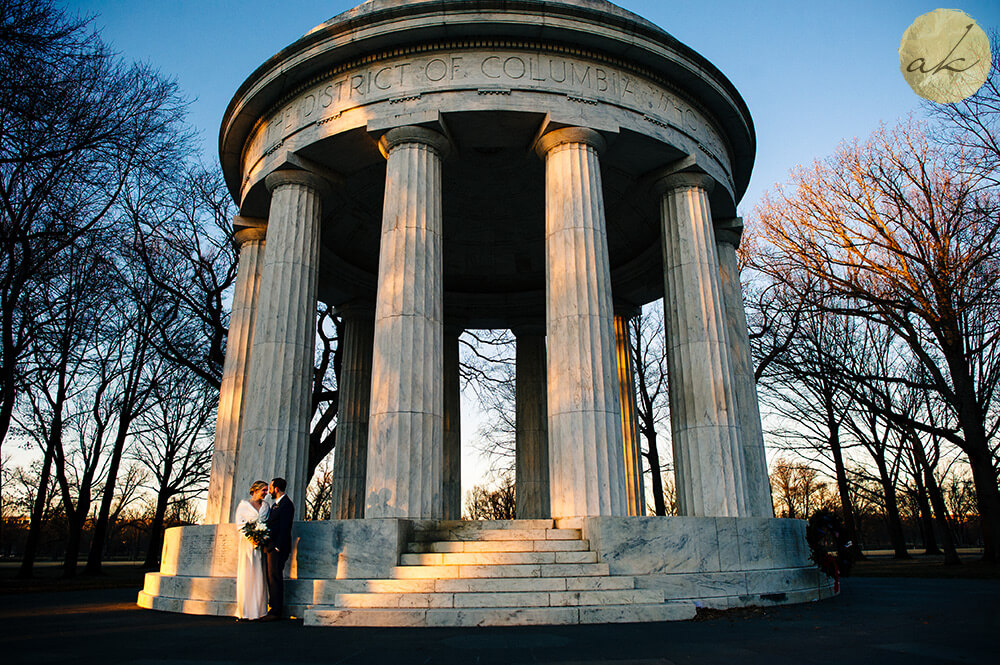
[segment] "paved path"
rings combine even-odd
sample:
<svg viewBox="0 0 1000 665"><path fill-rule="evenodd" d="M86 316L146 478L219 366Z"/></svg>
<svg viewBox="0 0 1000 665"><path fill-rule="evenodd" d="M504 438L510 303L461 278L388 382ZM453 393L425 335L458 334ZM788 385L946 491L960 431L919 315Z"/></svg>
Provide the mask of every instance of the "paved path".
<svg viewBox="0 0 1000 665"><path fill-rule="evenodd" d="M839 665L941 663L987 664L998 663L996 646L1000 633L1000 580L961 580L850 578L838 598L818 603L767 609L762 613L694 622L593 626L468 629L348 629L304 628L300 621L260 624L237 623L229 618L188 616L140 610L134 606L134 590L63 592L0 596L0 660L6 665L37 663L99 663L103 665L190 665L198 663L251 665L445 663L560 663L582 665L613 662L619 665L679 665L688 663L766 665L827 663Z"/></svg>

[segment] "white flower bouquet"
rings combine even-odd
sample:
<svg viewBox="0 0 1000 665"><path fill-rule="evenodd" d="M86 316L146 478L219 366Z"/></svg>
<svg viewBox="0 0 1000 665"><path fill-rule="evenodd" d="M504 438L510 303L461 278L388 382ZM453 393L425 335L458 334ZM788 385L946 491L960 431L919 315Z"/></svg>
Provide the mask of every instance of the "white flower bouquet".
<svg viewBox="0 0 1000 665"><path fill-rule="evenodd" d="M269 538L269 530L265 523L258 520L245 522L241 529L244 536L253 543L257 548Z"/></svg>

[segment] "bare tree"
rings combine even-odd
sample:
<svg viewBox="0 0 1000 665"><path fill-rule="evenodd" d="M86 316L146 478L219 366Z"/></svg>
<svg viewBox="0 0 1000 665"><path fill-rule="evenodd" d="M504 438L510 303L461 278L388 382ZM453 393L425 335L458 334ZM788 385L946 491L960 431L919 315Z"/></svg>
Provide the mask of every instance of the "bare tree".
<svg viewBox="0 0 1000 665"><path fill-rule="evenodd" d="M153 323L148 340L158 354L173 364L191 371L216 390L220 388L228 327L227 295L236 278L238 253L232 237L231 221L235 207L219 172L194 164L171 188L165 198L166 210L155 209L155 214L148 214L155 204L138 202L131 209L134 239L130 257L143 268L152 290L138 295L137 303L147 309L146 315Z"/></svg>
<svg viewBox="0 0 1000 665"><path fill-rule="evenodd" d="M0 190L0 446L6 437L15 405L19 371L31 337L38 308L33 302L35 284L54 268L60 254L84 235L113 222L108 213L126 185L129 172L157 147L154 137L174 131L184 107L174 83L166 80L147 67L123 63L91 32L87 21L68 19L46 0L19 0L3 3L0 13Z"/></svg>
<svg viewBox="0 0 1000 665"><path fill-rule="evenodd" d="M122 297L106 308L104 320L106 333L95 359L102 376L102 390L95 394L91 409L92 435L107 457L100 503L94 523L86 570L89 575L101 574L103 553L109 528L115 518L113 512L120 512L135 489L135 466L129 467L123 487L118 488L118 476L127 446L131 440L135 422L149 407L158 382L170 376L161 359L154 356L149 346L147 334L151 324L142 307L136 305L133 292L123 290ZM112 508L117 498L119 507Z"/></svg>
<svg viewBox="0 0 1000 665"><path fill-rule="evenodd" d="M983 86L973 95L957 103L940 104L928 101L924 103L924 109L935 123L934 139L950 148L956 146L961 149L960 153L974 157L957 165L961 168L971 170L979 174L992 186L1000 186L1000 30L994 28L990 32L992 62L988 77Z"/></svg>
<svg viewBox="0 0 1000 665"><path fill-rule="evenodd" d="M472 520L507 520L516 518L516 507L514 478L512 474L508 473L501 476L498 482L492 488L486 485L477 485L470 490L466 498L466 518Z"/></svg>
<svg viewBox="0 0 1000 665"><path fill-rule="evenodd" d="M650 474L654 515L675 514L676 510L669 511L663 476L664 472L669 472L670 466L661 461L658 445L658 427L668 418L666 350L662 303L654 303L629 320L630 332L629 338L636 383L637 396L636 405L639 434L645 439L645 450L642 454L646 459Z"/></svg>
<svg viewBox="0 0 1000 665"><path fill-rule="evenodd" d="M913 473L918 492L922 489L927 495L927 501L933 509L934 518L940 529L945 556L945 565L957 565L961 564L941 485L935 474L938 464L942 457L942 437L932 434L921 435L914 427L904 426L903 430L909 445ZM901 407L910 413L922 411L919 416L914 413L913 418L934 424L949 415L932 393L925 391L918 392L911 389L909 397ZM921 509L927 511L929 507L921 505ZM925 529L932 529L932 525L926 525ZM928 550L934 549L928 546Z"/></svg>
<svg viewBox="0 0 1000 665"><path fill-rule="evenodd" d="M332 456L327 456L316 466L312 479L307 488L304 510L304 520L327 520L331 518L333 481L333 471Z"/></svg>
<svg viewBox="0 0 1000 665"><path fill-rule="evenodd" d="M971 478L955 475L942 482L945 497L952 522L960 534L960 540L965 543L971 543L975 540L969 537L968 530L968 525L975 522L979 518L974 483Z"/></svg>
<svg viewBox="0 0 1000 665"><path fill-rule="evenodd" d="M164 186L161 172L161 180L141 183L145 190L153 189L153 195L136 196L127 210L133 224L134 240L131 255L144 274L135 276L138 281L149 280L148 289L135 295L151 325L146 338L158 354L172 364L193 372L215 390L220 389L229 325L228 298L236 277L238 253L234 240L231 221L236 209L219 170L193 165L173 180L164 181L169 188L165 194L155 193ZM332 307L320 302L317 306L317 342L312 394L313 416L306 475L311 478L318 465L334 449L336 438L336 419L339 404L338 381L341 359L341 320Z"/></svg>
<svg viewBox="0 0 1000 665"><path fill-rule="evenodd" d="M770 477L772 492L775 499L775 514L780 517L795 519L805 519L818 510L835 508L836 498L829 490L827 483L821 480L818 470L808 464L794 461L785 457L778 457L772 466Z"/></svg>
<svg viewBox="0 0 1000 665"><path fill-rule="evenodd" d="M155 509L152 517L150 542L145 561L146 567L154 567L158 564L162 543L164 521L171 504L185 501L206 491L211 461L211 427L217 403L217 393L207 386L201 377L181 368L175 368L174 375L156 384L153 394L152 407L139 418L144 427L137 431L136 443L132 452L132 457L148 471L150 477L149 488L156 494Z"/></svg>
<svg viewBox="0 0 1000 665"><path fill-rule="evenodd" d="M516 461L515 449L516 433L516 365L515 361L516 339L510 330L466 330L460 337L460 376L463 388L471 389L485 415L473 444L490 461L490 472L501 477L514 473Z"/></svg>
<svg viewBox="0 0 1000 665"><path fill-rule="evenodd" d="M766 254L754 258L756 270L766 279L769 286L760 291L752 309L756 321L766 321L765 328L758 328L763 358L758 363L758 384L762 397L770 409L787 426L772 435L786 447L826 467L835 479L845 531L856 545L855 556L861 556L855 512L851 497L847 469L852 442L844 435L845 423L849 424L852 402L850 390L843 384L843 357L852 355L855 342L855 325L850 318L826 310L822 305L824 299L817 291L818 285L807 276L782 273L780 267L767 263Z"/></svg>
<svg viewBox="0 0 1000 665"><path fill-rule="evenodd" d="M22 394L24 413L18 417L19 426L42 447L43 467L37 502L43 504L50 468L57 482L67 520L65 576L74 576L81 532L89 511L94 482L101 469L100 442L81 435L77 427L85 417L91 395L103 391L105 377L91 371L90 365L99 342L101 329L100 312L106 296L112 289L109 283L106 258L99 252L100 240L88 236L88 243L71 247L62 258L62 267L48 282L42 299L49 316L38 324L32 345L33 357ZM21 576L28 577L33 571L35 537L29 533L29 546L22 561Z"/></svg>
<svg viewBox="0 0 1000 665"><path fill-rule="evenodd" d="M899 478L905 456L905 434L889 415L896 412L895 404L899 399L897 392L898 383L891 378L900 374L896 341L890 330L866 320L848 356L843 357L842 365L851 368L842 373L842 377L863 376L866 380L856 383L849 378L846 387L862 407L853 409L852 417L847 420L848 428L873 459L877 473L876 478L882 490L889 536L896 559L909 559L897 498Z"/></svg>
<svg viewBox="0 0 1000 665"><path fill-rule="evenodd" d="M113 209L119 239L114 248L116 255L115 276L119 286L119 295L106 313L108 333L104 362L111 365L110 373L115 377L113 388L106 394L107 424L104 428L110 436L110 455L100 504L94 527L86 573L94 576L102 572L102 561L119 471L134 421L146 407L162 362L156 355L152 343L156 322L151 316L155 308L148 305L173 295L165 292L154 283L142 260L144 244L140 236L147 227L167 225L178 209L187 209L183 204L200 194L192 185L187 166L193 147L188 131L173 126L170 131L155 133L147 138L146 158L129 171L127 182Z"/></svg>
<svg viewBox="0 0 1000 665"><path fill-rule="evenodd" d="M961 433L936 430L919 421L906 423L921 431L937 433L964 450L975 481L984 542L984 560L1000 562L1000 491L998 487L995 445L989 435L995 428L996 350L999 331L997 234L1000 229L997 195L978 171L955 169L955 162L967 162L976 156L949 151L928 141L924 126L912 121L891 129L879 129L868 142L844 144L833 158L794 173L791 190L781 188L759 209L772 262L809 274L845 305L843 313L871 320L885 326L909 346L943 401L953 410Z"/></svg>
<svg viewBox="0 0 1000 665"><path fill-rule="evenodd" d="M339 411L339 379L343 356L343 348L339 342L343 334L342 317L335 314L334 308L324 303L318 303L316 320L317 332L317 351L313 374L312 400L313 414L309 443L309 451L307 465L307 478L311 478L317 473L332 473L332 469L321 469L321 464L334 449L336 440L336 424Z"/></svg>
<svg viewBox="0 0 1000 665"><path fill-rule="evenodd" d="M4 458L3 463L2 490L4 503L7 509L4 519L9 522L24 520L27 526L27 537L21 552L14 550L9 536L5 536L3 543L4 555L11 557L19 555L23 558L26 552L31 551L30 562L27 570L23 573L19 571L18 577L30 577L43 530L49 525L53 518L61 509L58 488L50 472L43 477L43 460L37 458L28 464L12 466L9 458Z"/></svg>

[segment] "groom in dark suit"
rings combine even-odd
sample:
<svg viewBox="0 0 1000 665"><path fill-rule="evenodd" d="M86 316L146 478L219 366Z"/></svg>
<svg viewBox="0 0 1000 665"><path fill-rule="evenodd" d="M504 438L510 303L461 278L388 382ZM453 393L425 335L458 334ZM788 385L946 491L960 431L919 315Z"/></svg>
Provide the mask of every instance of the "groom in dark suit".
<svg viewBox="0 0 1000 665"><path fill-rule="evenodd" d="M291 532L295 510L293 502L286 494L286 481L282 478L274 478L270 485L270 493L274 502L267 519L267 526L270 533L269 542L265 552L266 556L266 570L269 601L269 610L262 621L273 621L283 618L284 597L283 592L283 578L285 564L291 552Z"/></svg>

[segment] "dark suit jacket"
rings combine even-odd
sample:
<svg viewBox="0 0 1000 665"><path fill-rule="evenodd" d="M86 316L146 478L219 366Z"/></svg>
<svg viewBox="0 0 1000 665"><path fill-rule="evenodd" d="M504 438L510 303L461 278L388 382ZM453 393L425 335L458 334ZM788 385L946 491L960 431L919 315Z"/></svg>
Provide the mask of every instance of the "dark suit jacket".
<svg viewBox="0 0 1000 665"><path fill-rule="evenodd" d="M267 525L270 532L270 545L278 549L286 558L291 553L291 532L295 509L293 503L288 495L284 495L271 509L267 519Z"/></svg>

